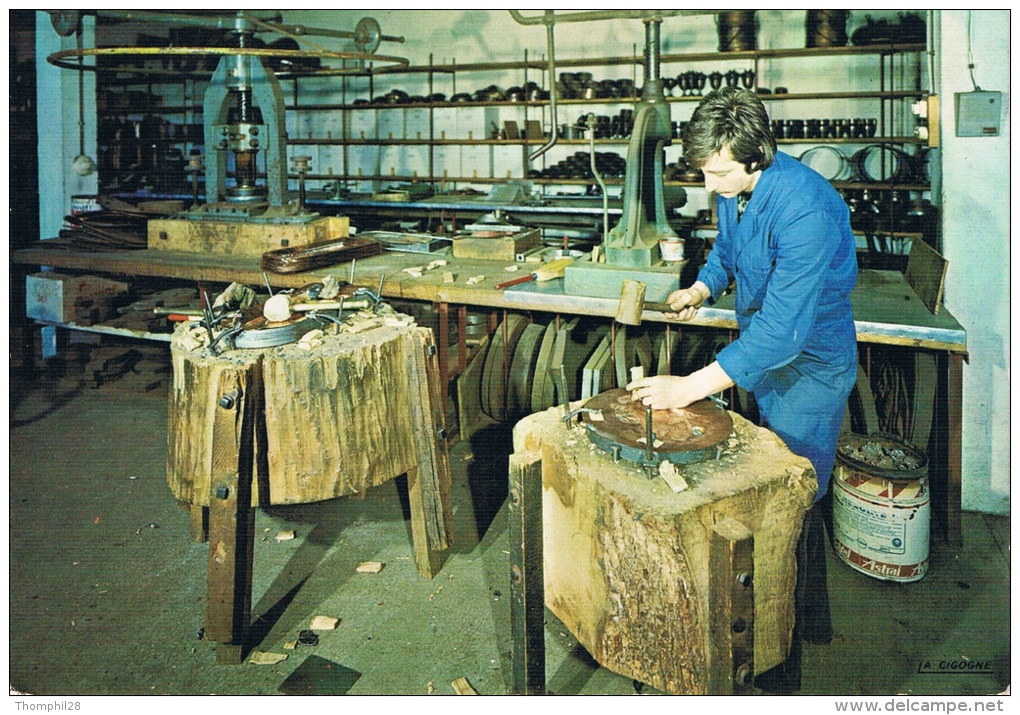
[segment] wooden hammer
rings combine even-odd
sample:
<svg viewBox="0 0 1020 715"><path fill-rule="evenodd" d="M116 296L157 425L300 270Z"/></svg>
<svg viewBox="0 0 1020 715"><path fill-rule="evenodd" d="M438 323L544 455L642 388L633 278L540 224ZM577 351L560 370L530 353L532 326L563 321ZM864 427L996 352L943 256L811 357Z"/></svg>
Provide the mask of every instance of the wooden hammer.
<svg viewBox="0 0 1020 715"><path fill-rule="evenodd" d="M623 280L620 299L616 316L616 320L622 324L636 326L640 325L643 310L647 310L663 312L673 312L668 303L662 302L646 302L644 298L647 284L639 281Z"/></svg>

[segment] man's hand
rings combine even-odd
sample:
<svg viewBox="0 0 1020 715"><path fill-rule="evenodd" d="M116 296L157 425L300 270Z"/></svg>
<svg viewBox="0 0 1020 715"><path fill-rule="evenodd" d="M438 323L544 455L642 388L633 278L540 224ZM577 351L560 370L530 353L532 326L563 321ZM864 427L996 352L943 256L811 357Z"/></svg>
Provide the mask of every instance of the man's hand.
<svg viewBox="0 0 1020 715"><path fill-rule="evenodd" d="M705 396L699 394L697 381L690 377L666 376L655 376L638 379L628 384L626 389L631 392L631 399L641 401L644 405L656 410L682 408Z"/></svg>
<svg viewBox="0 0 1020 715"><path fill-rule="evenodd" d="M649 406L653 409L678 409L735 385L735 384L716 361L687 376L658 376L642 378L629 383L626 388L631 394L631 400L640 400L645 406Z"/></svg>
<svg viewBox="0 0 1020 715"><path fill-rule="evenodd" d="M696 315L698 309L710 296L710 291L704 283L697 281L691 287L672 292L665 301L674 312L663 313L668 320L689 321Z"/></svg>

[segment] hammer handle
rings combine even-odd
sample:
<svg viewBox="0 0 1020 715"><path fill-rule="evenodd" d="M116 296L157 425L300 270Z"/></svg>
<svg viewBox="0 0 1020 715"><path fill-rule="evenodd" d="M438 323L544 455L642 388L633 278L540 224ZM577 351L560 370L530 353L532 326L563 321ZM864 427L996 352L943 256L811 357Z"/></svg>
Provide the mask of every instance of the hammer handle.
<svg viewBox="0 0 1020 715"><path fill-rule="evenodd" d="M645 301L643 305L643 309L648 311L667 312L665 313L676 312L665 302L659 302Z"/></svg>

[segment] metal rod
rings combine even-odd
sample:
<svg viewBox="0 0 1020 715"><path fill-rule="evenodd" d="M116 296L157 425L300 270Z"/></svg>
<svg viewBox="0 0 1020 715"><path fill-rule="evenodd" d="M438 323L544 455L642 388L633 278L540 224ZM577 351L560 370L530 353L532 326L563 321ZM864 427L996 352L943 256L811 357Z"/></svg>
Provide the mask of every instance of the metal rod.
<svg viewBox="0 0 1020 715"><path fill-rule="evenodd" d="M139 21L184 26L200 27L210 29L223 29L234 30L241 29L248 20L257 18L270 21L280 21L281 15L277 12L270 12L266 11L256 14L246 11L247 17L235 14L218 16L200 16L183 13L132 10L126 11L101 9L96 11L97 16L126 21Z"/></svg>
<svg viewBox="0 0 1020 715"><path fill-rule="evenodd" d="M286 33L298 36L307 35L312 35L335 38L348 38L352 39L357 38L359 33L354 31L334 30L323 28L312 28L301 25L296 25L276 24L274 28ZM379 40L384 41L401 43L405 43L405 37L401 36L383 35L379 35Z"/></svg>
<svg viewBox="0 0 1020 715"><path fill-rule="evenodd" d="M379 283L377 293L377 299L373 307L373 313L377 313L379 305L382 300L382 290L385 278L385 274L381 274L379 279Z"/></svg>
<svg viewBox="0 0 1020 715"><path fill-rule="evenodd" d="M547 25L548 80L550 96L550 110L551 132L550 138L547 143L534 152L529 157L529 161L533 161L547 152L557 143L558 131L557 94L555 63L555 46L553 29L555 22L551 21ZM554 15L554 11L548 9L545 15L550 16Z"/></svg>
<svg viewBox="0 0 1020 715"><path fill-rule="evenodd" d="M654 438L652 414L652 407L648 406L646 409L646 448L645 452L646 460L646 466L650 466L652 464L654 457Z"/></svg>
<svg viewBox="0 0 1020 715"><path fill-rule="evenodd" d="M84 107L84 58L82 55L79 59L80 67L78 71L78 89L79 111L78 125L79 131L79 155L85 155L85 130ZM80 53L83 49L83 31L77 32L77 47Z"/></svg>
<svg viewBox="0 0 1020 715"><path fill-rule="evenodd" d="M650 18L645 20L646 30L645 57L645 78L646 82L660 79L660 30L662 21L660 17Z"/></svg>
<svg viewBox="0 0 1020 715"><path fill-rule="evenodd" d="M603 229L602 240L605 241L608 235L609 230L608 203L608 194L606 185L596 165L596 156L594 140L596 122L594 113L588 113L586 120L586 126L588 127L589 135L590 156L592 173L598 184L602 193L603 201Z"/></svg>
<svg viewBox="0 0 1020 715"><path fill-rule="evenodd" d="M584 11L557 15L552 11L546 11L546 15L533 17L523 16L519 10L508 10L517 22L524 25L532 25L547 24L559 22L576 22L623 19L642 19L654 17L692 16L710 14L716 14L720 11L692 10L630 10Z"/></svg>
<svg viewBox="0 0 1020 715"><path fill-rule="evenodd" d="M572 419L570 419L570 412L569 405L570 401L567 393L566 378L566 372L565 367L561 362L559 369L561 396L563 399L564 412L568 428L572 428Z"/></svg>

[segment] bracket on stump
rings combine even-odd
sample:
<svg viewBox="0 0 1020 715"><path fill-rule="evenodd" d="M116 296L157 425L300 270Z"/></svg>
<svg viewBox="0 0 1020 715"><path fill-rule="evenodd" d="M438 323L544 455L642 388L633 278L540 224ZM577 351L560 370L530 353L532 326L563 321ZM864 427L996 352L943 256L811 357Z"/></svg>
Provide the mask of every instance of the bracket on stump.
<svg viewBox="0 0 1020 715"><path fill-rule="evenodd" d="M205 640L217 642L217 662L224 664L240 664L247 653L251 610L255 511L252 506L253 451L252 444L256 416L261 410L261 384L256 370L245 373L224 372L219 383L218 405L213 425L213 465L208 522L209 555L208 560Z"/></svg>
<svg viewBox="0 0 1020 715"><path fill-rule="evenodd" d="M710 564L709 587L710 601L713 605L710 615L710 694L750 694L753 688L754 664L754 599L753 594L754 538L751 531L735 519L726 519L712 526L710 537Z"/></svg>

